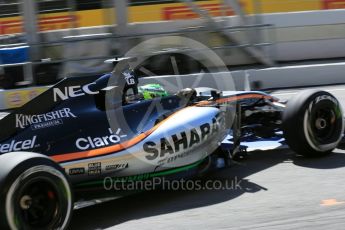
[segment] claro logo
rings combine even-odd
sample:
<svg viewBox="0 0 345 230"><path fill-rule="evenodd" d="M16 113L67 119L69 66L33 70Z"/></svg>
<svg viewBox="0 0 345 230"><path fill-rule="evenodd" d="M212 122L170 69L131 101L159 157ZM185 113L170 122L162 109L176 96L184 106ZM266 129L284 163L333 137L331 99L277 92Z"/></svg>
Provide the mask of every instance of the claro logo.
<svg viewBox="0 0 345 230"><path fill-rule="evenodd" d="M92 83L82 86L73 86L65 87L62 89L58 88L54 88L53 90L54 96L54 102L58 101L59 100L66 100L70 98L73 98L86 95L92 95L99 94L99 91L94 91L90 89L91 84L92 85L94 85L97 83Z"/></svg>
<svg viewBox="0 0 345 230"><path fill-rule="evenodd" d="M76 143L76 147L81 150L85 150L98 148L120 143L121 139L126 137L128 135L120 135L121 131L120 127L115 133L110 128L108 129L109 133L110 134L102 137L93 137L87 136L89 137L81 138L77 139Z"/></svg>
<svg viewBox="0 0 345 230"><path fill-rule="evenodd" d="M34 149L37 137L38 136L33 136L32 139L30 139L22 141L13 140L9 143L1 144L0 147L0 153L4 153L16 151L20 151Z"/></svg>

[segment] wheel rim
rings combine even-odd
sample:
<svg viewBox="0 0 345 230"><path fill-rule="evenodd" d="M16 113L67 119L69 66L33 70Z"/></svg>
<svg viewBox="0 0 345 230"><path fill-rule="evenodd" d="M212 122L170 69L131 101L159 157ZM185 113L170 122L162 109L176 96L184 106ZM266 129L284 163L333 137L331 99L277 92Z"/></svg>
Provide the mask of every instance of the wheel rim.
<svg viewBox="0 0 345 230"><path fill-rule="evenodd" d="M61 215L61 210L59 198L60 195L58 190L54 184L54 182L49 179L45 178L36 178L31 180L24 184L21 190L17 192L15 203L17 203L16 208L16 212L20 214L21 218L26 224L32 228L42 228L48 226L53 226L56 221Z"/></svg>
<svg viewBox="0 0 345 230"><path fill-rule="evenodd" d="M320 103L316 105L312 102L307 110L306 110L304 118L304 130L305 136L309 144L314 150L322 152L326 152L331 150L335 148L341 140L344 122L343 121L341 108L337 105L332 102L332 104Z"/></svg>
<svg viewBox="0 0 345 230"><path fill-rule="evenodd" d="M310 123L313 135L316 140L321 143L326 140L326 141L331 138L335 130L336 117L335 112L334 110L330 108L325 108L327 109L320 109L316 111L315 110L314 116L311 117L311 121Z"/></svg>
<svg viewBox="0 0 345 230"><path fill-rule="evenodd" d="M40 165L30 168L20 175L13 183L8 191L6 198L6 214L9 225L11 229L66 229L72 209L72 197L70 188L67 180L61 172L53 167Z"/></svg>

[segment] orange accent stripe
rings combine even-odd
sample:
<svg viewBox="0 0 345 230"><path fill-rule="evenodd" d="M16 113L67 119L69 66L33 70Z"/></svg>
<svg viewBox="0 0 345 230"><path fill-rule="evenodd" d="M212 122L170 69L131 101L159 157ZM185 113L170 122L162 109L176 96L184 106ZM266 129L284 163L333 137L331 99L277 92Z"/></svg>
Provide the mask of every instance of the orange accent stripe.
<svg viewBox="0 0 345 230"><path fill-rule="evenodd" d="M233 96L225 98L222 98L215 101L215 102L220 104L223 103L236 101L244 99L259 98L257 99L262 98L270 99L273 97L260 94L245 94L247 95ZM196 104L199 106L206 106L214 104L214 101L203 101Z"/></svg>
<svg viewBox="0 0 345 230"><path fill-rule="evenodd" d="M345 202L343 201L338 201L335 199L328 199L326 200L322 200L320 205L325 206L332 206L336 205L345 204Z"/></svg>
<svg viewBox="0 0 345 230"><path fill-rule="evenodd" d="M87 158L103 155L110 153L114 153L130 147L138 143L143 140L147 137L158 128L158 124L150 130L144 133L140 134L134 138L123 143L107 147L80 152L70 153L67 154L57 155L51 157L54 161L58 162L62 162L74 160L78 159Z"/></svg>
<svg viewBox="0 0 345 230"><path fill-rule="evenodd" d="M222 103L235 101L244 99L259 98L264 98L268 99L272 98L272 97L260 94L249 94L245 95L235 96L233 99L232 97L226 98L222 98L215 101L218 103Z"/></svg>
<svg viewBox="0 0 345 230"><path fill-rule="evenodd" d="M52 159L57 162L64 162L74 160L94 157L108 154L117 152L125 149L137 144L143 140L150 135L169 119L175 115L188 107L183 109L176 112L163 121L154 126L153 128L145 132L140 134L132 139L127 141L120 144L115 145L97 149L88 150L88 151L69 153L58 155L51 156ZM222 103L239 100L253 98L269 98L271 97L258 94L246 94L248 95L235 96L229 97L216 100L216 103ZM213 101L202 101L196 105L211 105Z"/></svg>
<svg viewBox="0 0 345 230"><path fill-rule="evenodd" d="M102 148L96 149L80 152L69 153L58 155L51 156L52 159L57 162L62 162L74 160L78 159L89 158L108 154L117 152L135 145L143 140L150 135L156 130L164 123L174 115L175 115L183 110L187 108L188 107L185 108L180 110L176 112L163 121L159 123L149 130L145 132L140 134L132 139L122 143Z"/></svg>

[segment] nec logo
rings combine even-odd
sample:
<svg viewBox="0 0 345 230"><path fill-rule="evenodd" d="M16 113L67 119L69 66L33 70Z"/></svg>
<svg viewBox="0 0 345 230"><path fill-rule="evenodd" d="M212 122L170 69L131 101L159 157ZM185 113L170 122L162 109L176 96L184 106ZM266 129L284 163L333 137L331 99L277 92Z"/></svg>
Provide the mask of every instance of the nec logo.
<svg viewBox="0 0 345 230"><path fill-rule="evenodd" d="M97 83L92 83L82 86L73 86L65 87L62 89L58 88L54 88L53 90L54 96L54 102L56 102L59 100L66 100L70 98L80 97L81 96L88 95L92 95L99 94L99 91L94 91L90 89L90 85L93 85Z"/></svg>

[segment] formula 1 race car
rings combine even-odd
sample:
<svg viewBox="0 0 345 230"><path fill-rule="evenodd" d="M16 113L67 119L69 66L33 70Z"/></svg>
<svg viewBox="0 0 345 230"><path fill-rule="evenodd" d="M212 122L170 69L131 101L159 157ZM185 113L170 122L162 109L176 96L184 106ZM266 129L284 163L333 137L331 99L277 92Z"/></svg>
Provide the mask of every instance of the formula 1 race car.
<svg viewBox="0 0 345 230"><path fill-rule="evenodd" d="M42 94L20 108L13 111L0 121L0 229L65 229L68 225L73 209L74 201L99 197L114 196L114 191L109 192L104 189L104 178L146 180L159 177L194 175L207 171L215 162L222 158L225 165L238 154L242 154L248 147L242 143L274 138L287 145L298 154L306 156L320 156L330 153L342 141L344 124L341 106L335 97L324 91L308 90L302 92L287 102L263 92L249 91L221 92L215 89L203 88L187 88L167 93L159 84L139 88L139 81L129 69L118 75L113 73L98 77L66 78Z"/></svg>

